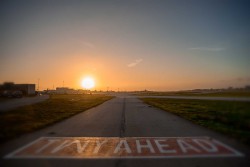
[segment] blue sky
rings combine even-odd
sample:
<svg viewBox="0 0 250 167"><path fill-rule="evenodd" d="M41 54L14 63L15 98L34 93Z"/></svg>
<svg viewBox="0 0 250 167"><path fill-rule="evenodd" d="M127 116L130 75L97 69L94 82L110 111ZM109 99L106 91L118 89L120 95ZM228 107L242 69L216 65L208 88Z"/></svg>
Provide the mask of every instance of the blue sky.
<svg viewBox="0 0 250 167"><path fill-rule="evenodd" d="M250 25L249 16L250 2L241 0L236 1L228 0L131 0L124 1L120 0L91 0L87 1L73 0L13 1L1 1L0 18L2 23L0 29L0 56L0 82L9 81L35 83L39 77L42 82L42 89L51 88L52 83L59 87L64 79L66 86L78 88L79 79L86 75L92 75L96 80L98 89L104 89L108 86L114 89L120 88L126 90L142 89L159 90L172 90L202 88L237 87L250 84L249 66L250 58Z"/></svg>

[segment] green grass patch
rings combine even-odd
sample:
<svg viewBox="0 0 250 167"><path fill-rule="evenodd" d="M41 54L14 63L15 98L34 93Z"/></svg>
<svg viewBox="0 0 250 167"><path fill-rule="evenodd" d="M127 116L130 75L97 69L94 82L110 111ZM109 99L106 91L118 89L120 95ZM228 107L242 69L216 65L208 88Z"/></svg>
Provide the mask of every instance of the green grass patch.
<svg viewBox="0 0 250 167"><path fill-rule="evenodd" d="M218 92L206 93L196 94L198 97L198 95L202 96L213 97L250 97L250 91L227 91L223 92Z"/></svg>
<svg viewBox="0 0 250 167"><path fill-rule="evenodd" d="M205 92L201 91L185 91L167 92L144 92L138 93L135 95L142 96L193 96L210 97L250 97L250 90L225 90L221 91L209 91Z"/></svg>
<svg viewBox="0 0 250 167"><path fill-rule="evenodd" d="M191 121L198 124L209 128L228 135L237 139L249 145L250 145L250 102L230 101L221 101L201 100L179 99L169 99L147 98L141 98L145 103L175 114Z"/></svg>
<svg viewBox="0 0 250 167"><path fill-rule="evenodd" d="M3 142L11 138L16 137L22 134L34 131L34 130L39 129L46 126L64 119L91 108L103 103L104 102L113 98L114 97L102 95L51 95L49 99L43 102L31 105L21 107L11 111L0 113L0 142Z"/></svg>

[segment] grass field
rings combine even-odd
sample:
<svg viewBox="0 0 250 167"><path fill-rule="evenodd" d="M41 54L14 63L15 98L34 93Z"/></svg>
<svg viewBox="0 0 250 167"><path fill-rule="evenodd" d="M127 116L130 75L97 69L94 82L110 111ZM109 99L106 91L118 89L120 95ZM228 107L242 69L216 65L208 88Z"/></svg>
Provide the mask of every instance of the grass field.
<svg viewBox="0 0 250 167"><path fill-rule="evenodd" d="M197 124L204 126L222 133L226 134L239 140L249 145L250 145L250 102L228 101L189 100L190 99L168 99L146 98L140 98L148 104L159 108L175 114L184 118L192 121Z"/></svg>
<svg viewBox="0 0 250 167"><path fill-rule="evenodd" d="M2 113L0 113L0 142L3 142L9 139L20 135L29 132L36 130L69 117L81 112L98 105L114 97L109 96L100 95L51 95L49 99L43 102L28 106L24 106L14 110Z"/></svg>
<svg viewBox="0 0 250 167"><path fill-rule="evenodd" d="M250 97L250 90L226 90L222 91L214 91L208 92L210 91L205 92L199 91L194 92L190 91L185 91L167 92L144 92L138 93L135 95L142 96L193 96L216 97Z"/></svg>

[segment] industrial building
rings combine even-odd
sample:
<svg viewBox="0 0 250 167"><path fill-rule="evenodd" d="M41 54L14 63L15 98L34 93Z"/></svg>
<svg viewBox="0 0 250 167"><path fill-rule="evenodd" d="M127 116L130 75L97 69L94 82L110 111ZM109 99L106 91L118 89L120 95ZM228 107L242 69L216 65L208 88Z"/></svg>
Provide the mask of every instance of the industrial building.
<svg viewBox="0 0 250 167"><path fill-rule="evenodd" d="M12 82L6 82L1 85L0 86L0 93L1 95L8 94L12 94L12 93L17 91L21 92L24 95L34 95L36 94L35 89L35 84L16 84Z"/></svg>

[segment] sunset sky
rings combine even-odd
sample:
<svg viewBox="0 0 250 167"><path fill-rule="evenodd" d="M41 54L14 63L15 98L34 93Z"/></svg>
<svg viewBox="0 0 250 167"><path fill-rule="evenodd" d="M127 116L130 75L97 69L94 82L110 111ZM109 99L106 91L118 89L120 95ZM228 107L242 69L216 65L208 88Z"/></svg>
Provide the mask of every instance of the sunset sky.
<svg viewBox="0 0 250 167"><path fill-rule="evenodd" d="M239 87L250 84L250 1L246 0L95 0L8 0L0 2L0 83L7 81L18 83L37 83L40 78L40 90L64 86L75 88L81 88L81 81L84 77L89 76L95 79L96 85L94 89L99 90L106 90L108 86L110 90L156 90L160 91L202 88L226 88L230 86Z"/></svg>

